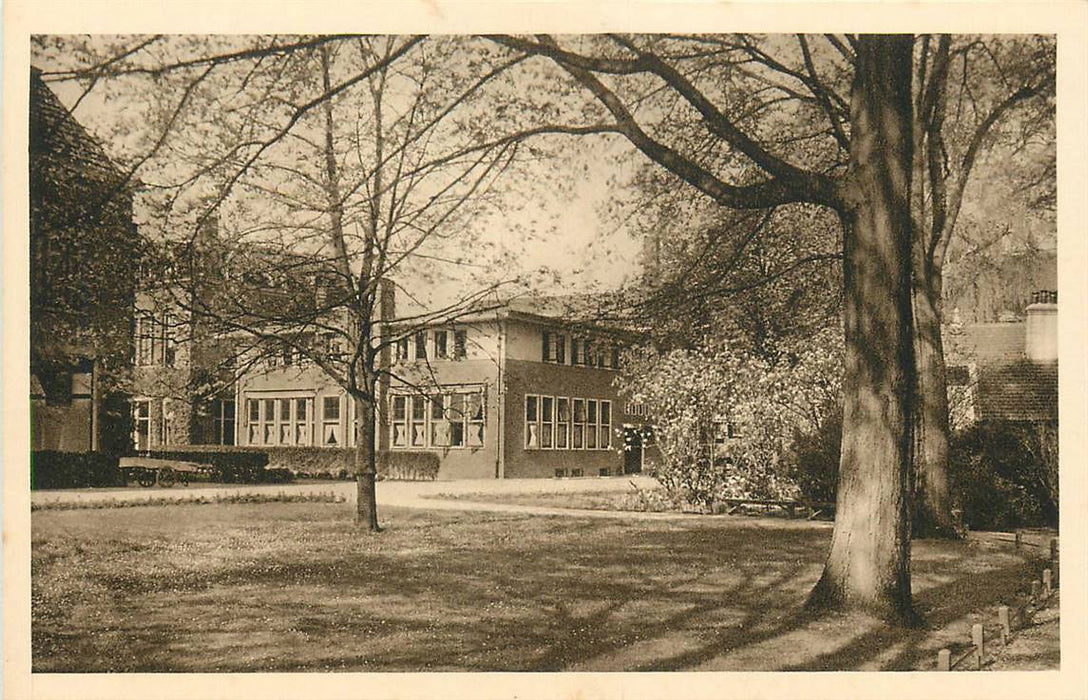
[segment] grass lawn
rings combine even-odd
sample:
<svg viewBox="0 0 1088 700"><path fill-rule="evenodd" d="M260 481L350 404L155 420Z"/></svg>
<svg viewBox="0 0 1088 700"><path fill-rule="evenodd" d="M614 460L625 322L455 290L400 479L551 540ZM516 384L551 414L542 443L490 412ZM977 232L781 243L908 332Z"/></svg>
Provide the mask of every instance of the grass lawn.
<svg viewBox="0 0 1088 700"><path fill-rule="evenodd" d="M929 630L892 630L859 615L808 619L796 612L821 571L831 531L827 524L772 519L724 518L669 522L384 509L384 533L372 537L354 529L351 505L330 503L266 503L166 506L92 510L43 510L32 513L32 616L33 670L41 672L139 671L710 670L932 668L939 647L967 642L971 623L1028 586L1037 569L1003 544L977 540L964 543L916 542L913 568L917 605L929 621Z"/></svg>

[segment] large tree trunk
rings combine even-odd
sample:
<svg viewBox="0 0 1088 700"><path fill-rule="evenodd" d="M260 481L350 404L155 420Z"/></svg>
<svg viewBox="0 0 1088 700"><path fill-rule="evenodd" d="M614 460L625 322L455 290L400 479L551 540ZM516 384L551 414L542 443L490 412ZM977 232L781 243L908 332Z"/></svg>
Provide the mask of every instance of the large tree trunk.
<svg viewBox="0 0 1088 700"><path fill-rule="evenodd" d="M355 397L355 406L359 427L355 450L355 469L357 481L357 500L356 523L365 526L370 532L379 532L376 501L376 446L374 442L376 420L374 406L372 402L362 397Z"/></svg>
<svg viewBox="0 0 1088 700"><path fill-rule="evenodd" d="M914 379L911 301L911 50L911 36L861 36L858 43L856 74L852 92L850 212L843 215L846 352L843 431L836 519L830 552L821 578L810 595L808 608L862 609L898 623L916 621L911 602L910 543L911 404Z"/></svg>
<svg viewBox="0 0 1088 700"><path fill-rule="evenodd" d="M958 538L959 534L953 514L947 472L949 437L949 411L941 325L940 299L942 291L940 273L915 255L914 309L917 382L914 419L914 492L915 506L913 522L913 536L935 538Z"/></svg>

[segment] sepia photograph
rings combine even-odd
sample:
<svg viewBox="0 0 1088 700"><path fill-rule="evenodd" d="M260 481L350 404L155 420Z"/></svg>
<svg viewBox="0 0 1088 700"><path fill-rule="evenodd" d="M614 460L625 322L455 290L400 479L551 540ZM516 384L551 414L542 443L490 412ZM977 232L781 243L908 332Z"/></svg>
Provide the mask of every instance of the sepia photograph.
<svg viewBox="0 0 1088 700"><path fill-rule="evenodd" d="M4 338L19 334L26 350L4 368L20 378L17 463L5 458L5 549L25 547L25 640L5 634L5 655L19 647L34 678L65 678L67 697L81 697L80 683L156 674L146 697L227 697L226 689L163 690L172 674L321 674L324 684L366 673L390 686L355 686L355 697L395 696L398 674L434 684L414 695L477 697L568 697L715 697L733 676L699 673L689 695L669 683L691 672L888 672L938 688L948 678L1077 678L1061 697L1088 697L1083 670L1062 642L1083 641L1083 617L1061 619L1063 578L1073 585L1065 602L1083 616L1083 574L1061 556L1084 545L1084 511L1060 512L1060 485L1085 493L1063 439L1059 471L1059 397L1083 387L1083 359L1059 369L1060 348L1081 337L1084 311L1083 222L1059 214L1059 174L1083 178L1084 150L1059 149L1059 88L1069 47L1081 74L1084 49L1052 31L735 31L724 21L657 29L641 23L548 32L524 17L517 31L376 32L358 20L323 31L230 32L28 31L20 86L5 85L5 133L22 120L21 209L6 218L28 264L22 282L5 279ZM774 674L780 696L809 697L812 674ZM535 684L506 692L475 683L510 671ZM8 541L14 483L27 529ZM1086 417L1080 400L1061 420L1079 433ZM275 684L245 697L295 696ZM6 311L13 295L26 307L20 321ZM1083 41L1084 7L1068 15Z"/></svg>

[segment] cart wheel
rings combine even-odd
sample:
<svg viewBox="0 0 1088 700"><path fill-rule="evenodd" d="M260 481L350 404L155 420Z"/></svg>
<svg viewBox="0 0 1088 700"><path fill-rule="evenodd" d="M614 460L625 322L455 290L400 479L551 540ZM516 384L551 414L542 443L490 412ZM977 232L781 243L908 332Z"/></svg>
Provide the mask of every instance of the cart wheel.
<svg viewBox="0 0 1088 700"><path fill-rule="evenodd" d="M154 485L155 481L155 473L149 470L142 470L137 473L137 482L143 487L150 487Z"/></svg>
<svg viewBox="0 0 1088 700"><path fill-rule="evenodd" d="M159 476L158 481L160 486L169 488L176 483L176 476L173 470L168 468L164 468L159 471Z"/></svg>

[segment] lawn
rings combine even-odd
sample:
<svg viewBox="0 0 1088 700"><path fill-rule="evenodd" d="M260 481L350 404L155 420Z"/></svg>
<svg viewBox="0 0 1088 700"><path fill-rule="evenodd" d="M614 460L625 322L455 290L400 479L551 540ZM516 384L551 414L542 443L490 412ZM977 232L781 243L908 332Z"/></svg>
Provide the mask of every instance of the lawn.
<svg viewBox="0 0 1088 700"><path fill-rule="evenodd" d="M1028 586L1037 569L1003 544L978 539L965 543L917 542L913 566L917 604L929 622L928 630L892 630L859 615L809 619L796 612L820 572L831 530L827 523L722 517L680 521L600 519L384 509L384 533L373 537L356 531L349 503L266 503L163 506L91 510L43 510L32 513L32 637L35 672L169 671L702 670L933 668L937 648L968 640L970 623Z"/></svg>

